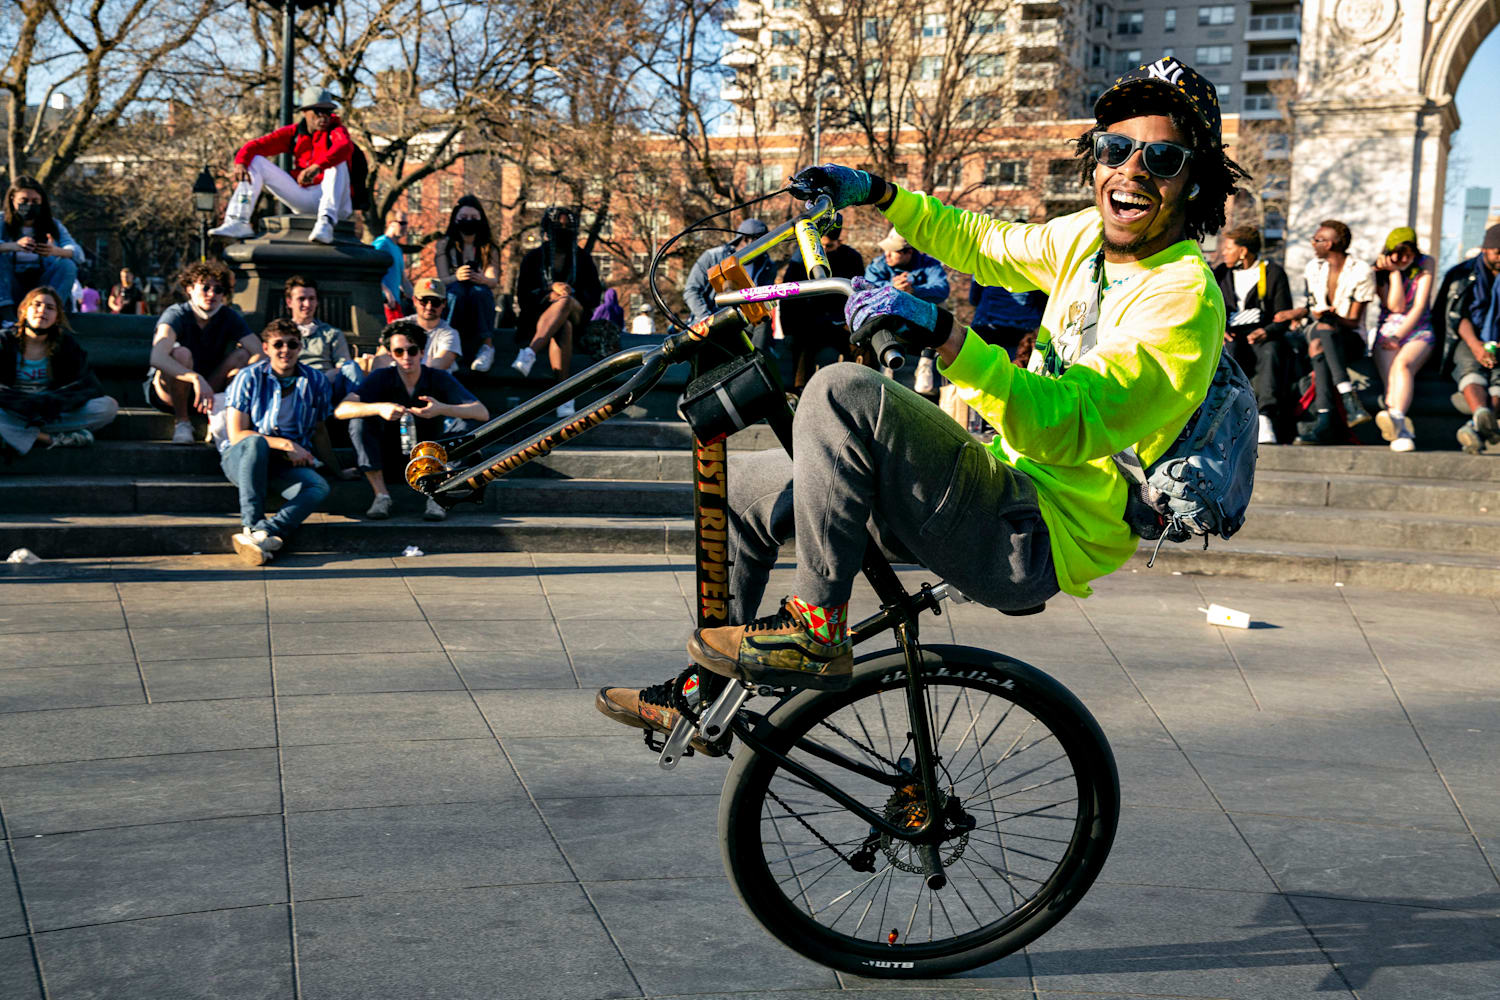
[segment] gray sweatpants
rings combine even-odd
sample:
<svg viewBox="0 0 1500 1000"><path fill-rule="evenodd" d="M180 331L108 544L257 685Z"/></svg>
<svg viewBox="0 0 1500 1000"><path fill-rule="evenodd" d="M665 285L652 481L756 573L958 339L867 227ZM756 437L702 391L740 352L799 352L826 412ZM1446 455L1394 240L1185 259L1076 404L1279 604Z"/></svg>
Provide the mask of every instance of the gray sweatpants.
<svg viewBox="0 0 1500 1000"><path fill-rule="evenodd" d="M1001 462L936 405L859 363L840 363L822 369L809 381L797 408L793 431L795 460L780 449L731 455L728 472L732 564L729 621L740 624L754 617L782 542L796 535L797 594L808 602L824 606L847 603L866 548L868 528L892 561L920 563L976 601L1005 611L1036 607L1058 592L1048 532L1038 507L1035 487L1027 476Z"/></svg>

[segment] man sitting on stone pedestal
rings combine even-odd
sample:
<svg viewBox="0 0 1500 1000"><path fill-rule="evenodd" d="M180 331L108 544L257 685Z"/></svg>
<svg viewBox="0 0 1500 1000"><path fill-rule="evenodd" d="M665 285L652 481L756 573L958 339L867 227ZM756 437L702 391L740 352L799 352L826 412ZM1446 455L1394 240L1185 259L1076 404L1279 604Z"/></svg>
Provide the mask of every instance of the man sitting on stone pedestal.
<svg viewBox="0 0 1500 1000"><path fill-rule="evenodd" d="M298 109L300 120L245 143L235 156L232 174L237 186L228 203L223 224L209 234L236 241L255 235L249 219L264 186L296 214L318 216L308 240L331 244L335 224L352 214L350 166L356 149L335 110L334 96L328 91L311 88L304 91ZM274 163L270 157L289 153L293 156L295 173L289 174Z"/></svg>

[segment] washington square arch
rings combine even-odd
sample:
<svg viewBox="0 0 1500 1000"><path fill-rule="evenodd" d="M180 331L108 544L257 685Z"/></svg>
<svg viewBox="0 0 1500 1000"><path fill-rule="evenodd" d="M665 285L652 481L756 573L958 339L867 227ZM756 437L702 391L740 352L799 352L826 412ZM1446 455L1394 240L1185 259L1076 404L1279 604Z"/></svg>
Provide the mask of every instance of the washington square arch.
<svg viewBox="0 0 1500 1000"><path fill-rule="evenodd" d="M1413 225L1425 250L1439 247L1447 159L1453 134L1460 125L1454 95L1471 57L1500 19L1500 0L1304 0L1297 98L1291 106L1291 180L1287 220L1287 264L1297 274L1310 256L1308 241L1321 219L1342 218L1356 234L1356 253L1373 259L1379 238L1397 224Z"/></svg>

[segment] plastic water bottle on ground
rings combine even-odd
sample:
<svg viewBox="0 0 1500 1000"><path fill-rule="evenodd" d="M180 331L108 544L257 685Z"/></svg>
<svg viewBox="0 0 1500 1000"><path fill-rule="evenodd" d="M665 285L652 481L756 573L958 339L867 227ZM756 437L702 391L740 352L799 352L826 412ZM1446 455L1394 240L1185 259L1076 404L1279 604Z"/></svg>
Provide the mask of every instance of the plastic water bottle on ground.
<svg viewBox="0 0 1500 1000"><path fill-rule="evenodd" d="M414 416L410 413L405 413L400 420L400 444L401 450L404 455L410 456L417 443L417 435Z"/></svg>

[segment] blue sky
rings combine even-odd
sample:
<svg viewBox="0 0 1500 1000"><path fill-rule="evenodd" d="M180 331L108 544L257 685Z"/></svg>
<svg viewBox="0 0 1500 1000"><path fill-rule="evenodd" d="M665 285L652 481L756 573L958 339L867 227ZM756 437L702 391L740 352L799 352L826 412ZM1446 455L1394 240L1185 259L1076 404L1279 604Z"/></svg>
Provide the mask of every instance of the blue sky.
<svg viewBox="0 0 1500 1000"><path fill-rule="evenodd" d="M1460 225L1463 189L1470 186L1487 186L1492 189L1491 204L1500 204L1500 158L1494 154L1494 137L1500 133L1500 101L1496 100L1496 87L1500 80L1500 30L1492 32L1481 45L1462 78L1457 95L1457 104L1461 125L1454 138L1453 150L1461 160L1462 173L1450 172L1450 186L1447 192L1443 230L1445 238L1458 235Z"/></svg>

